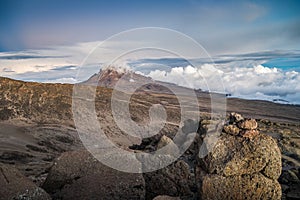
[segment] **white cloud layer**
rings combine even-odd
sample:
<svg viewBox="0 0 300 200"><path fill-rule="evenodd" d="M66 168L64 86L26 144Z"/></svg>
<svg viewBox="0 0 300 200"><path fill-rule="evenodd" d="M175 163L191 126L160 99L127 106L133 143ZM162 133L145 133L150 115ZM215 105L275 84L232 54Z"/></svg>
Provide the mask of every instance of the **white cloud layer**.
<svg viewBox="0 0 300 200"><path fill-rule="evenodd" d="M214 66L211 64L205 64L197 68L192 66L180 67L175 67L168 71L161 70L157 69L151 72L147 75L157 80L171 82L183 86L195 88L199 88L203 90L223 92L219 90L221 88L220 84L223 84L224 88L224 92L230 94L234 97L240 97L250 99L255 99L274 100L283 103L286 101L293 104L300 104L300 76L299 72L293 71L285 71L275 68L270 68L260 65L256 65L251 67L235 66Z"/></svg>

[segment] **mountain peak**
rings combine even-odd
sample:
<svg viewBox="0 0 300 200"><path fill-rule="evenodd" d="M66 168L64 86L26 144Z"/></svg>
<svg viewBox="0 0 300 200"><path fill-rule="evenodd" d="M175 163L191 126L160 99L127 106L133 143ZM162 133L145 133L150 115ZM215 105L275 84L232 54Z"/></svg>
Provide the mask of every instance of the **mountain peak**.
<svg viewBox="0 0 300 200"><path fill-rule="evenodd" d="M187 88L181 87L171 83L156 81L149 77L140 74L135 72L127 66L110 66L112 65L106 67L102 67L99 72L91 77L86 81L82 83L90 85L95 85L108 88L115 88L116 84L121 85L124 91L129 91L133 88L139 88L138 91L141 92L146 92L148 91L161 93L165 93L167 94L172 93L169 88L175 87L178 89L182 89L186 90Z"/></svg>
<svg viewBox="0 0 300 200"><path fill-rule="evenodd" d="M120 74L131 73L133 72L131 68L127 65L117 65L119 66L113 65L109 65L107 66L103 66L101 70L100 68L100 74L102 70L103 71L108 71L118 73Z"/></svg>
<svg viewBox="0 0 300 200"><path fill-rule="evenodd" d="M152 79L136 73L129 67L125 65L115 66L110 65L108 66L102 67L99 72L99 73L95 74L88 79L88 80L83 83L85 83L93 85L96 85L109 88L113 88L120 79L122 78L122 82L125 84L134 83L140 83L145 82L152 81Z"/></svg>

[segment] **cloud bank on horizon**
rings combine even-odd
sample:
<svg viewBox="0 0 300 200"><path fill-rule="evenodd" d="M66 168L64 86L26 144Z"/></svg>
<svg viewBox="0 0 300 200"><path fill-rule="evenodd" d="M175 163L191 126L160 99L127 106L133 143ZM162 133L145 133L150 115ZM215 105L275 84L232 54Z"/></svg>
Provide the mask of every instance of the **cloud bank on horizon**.
<svg viewBox="0 0 300 200"><path fill-rule="evenodd" d="M46 0L42 1L30 0L26 1L8 0L1 0L0 5L0 76L4 76L29 81L75 83L86 79L98 71L102 64L110 61L121 46L128 47L134 42L140 42L143 46L143 41L115 41L104 47L107 53L99 58L92 58L89 63L85 63L84 73L78 74L78 68L90 51L98 45L99 41L103 41L112 35L131 28L150 26L169 28L186 34L202 44L212 57L215 65L209 60L195 58L198 66L191 66L187 61L172 57L156 57L145 54L137 59L133 58L126 63L134 70L158 80L167 81L190 87L213 90L213 88L207 88L201 77L208 79L215 73L220 73L226 92L239 97L273 100L278 99L286 100L292 103L300 104L300 14L298 10L300 2L295 0L279 1L254 1L250 0L238 1L231 0L223 1L191 0L141 1L137 0L129 1L100 1L92 0L88 1ZM181 81L180 77L190 80L188 85ZM213 65L217 71L211 71Z"/></svg>

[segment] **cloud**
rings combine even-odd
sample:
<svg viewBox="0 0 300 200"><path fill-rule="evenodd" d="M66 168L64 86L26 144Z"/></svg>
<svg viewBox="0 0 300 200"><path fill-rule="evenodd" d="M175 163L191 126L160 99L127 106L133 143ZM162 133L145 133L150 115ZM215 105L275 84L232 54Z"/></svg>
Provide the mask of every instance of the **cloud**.
<svg viewBox="0 0 300 200"><path fill-rule="evenodd" d="M255 65L251 67L235 66L220 66L209 64L205 64L199 67L188 66L182 67L174 67L169 72L167 71L157 69L146 75L149 76L156 80L165 81L188 87L197 88L210 91L215 91L220 88L220 84L223 84L224 88L223 92L231 94L232 96L250 99L263 99L267 100L282 99L295 104L300 104L300 76L299 72L293 71L283 71L279 69L266 67L259 65Z"/></svg>
<svg viewBox="0 0 300 200"><path fill-rule="evenodd" d="M300 51L298 50L288 50L290 51L282 50L276 50L272 51L266 51L250 53L240 54L234 54L220 55L218 56L213 58L214 63L219 64L228 64L232 63L236 65L239 63L244 67L247 62L253 65L254 61L257 64L263 64L264 66L275 67L296 67L294 68L300 67Z"/></svg>
<svg viewBox="0 0 300 200"><path fill-rule="evenodd" d="M39 82L48 82L67 83L73 83L78 82L76 78L77 74L77 71L75 67L69 66L62 66L64 67L59 67L45 71L40 71L28 72L16 74L13 77L13 78L21 80Z"/></svg>
<svg viewBox="0 0 300 200"><path fill-rule="evenodd" d="M254 21L259 18L263 16L267 13L267 11L266 7L256 4L252 2L244 2L244 4L242 4L242 10L240 10L240 11L246 20L246 21L250 21L250 22Z"/></svg>
<svg viewBox="0 0 300 200"><path fill-rule="evenodd" d="M6 56L2 55L1 57L0 55L0 60L17 60L32 59L36 59L51 58L64 58L67 56L45 56L29 55L8 55Z"/></svg>
<svg viewBox="0 0 300 200"><path fill-rule="evenodd" d="M73 78L61 78L57 79L54 79L45 81L48 83L77 83L78 82L77 79Z"/></svg>
<svg viewBox="0 0 300 200"><path fill-rule="evenodd" d="M240 54L223 54L216 56L212 57L212 59L191 59L187 60L183 58L169 58L147 59L142 59L131 61L130 64L135 70L141 70L149 72L154 70L158 68L166 71L170 71L174 67L191 65L190 60L191 60L198 65L209 64L226 65L224 66L230 65L248 67L255 65L263 64L264 66L275 67L280 67L284 66L289 67L294 67L300 69L300 50L275 50L273 51L265 51L248 53Z"/></svg>
<svg viewBox="0 0 300 200"><path fill-rule="evenodd" d="M3 67L2 72L7 73L16 72L8 68L4 68Z"/></svg>
<svg viewBox="0 0 300 200"><path fill-rule="evenodd" d="M61 67L74 67L80 65L83 59L88 55L89 51L99 43L99 41L89 43L83 43L75 44L67 46L53 46L49 48L43 49L27 50L16 52L0 52L0 71L2 71L1 76L9 76L12 78L16 77L20 74L38 72L47 72L51 70L61 70ZM11 69L8 71L3 69Z"/></svg>
<svg viewBox="0 0 300 200"><path fill-rule="evenodd" d="M237 58L260 59L269 59L281 57L290 58L300 58L300 50L274 50L272 51L264 51L248 53L240 54L225 54L218 56L221 57L227 57Z"/></svg>
<svg viewBox="0 0 300 200"><path fill-rule="evenodd" d="M51 70L57 71L72 70L74 70L78 68L77 66L71 65L70 66L66 66L58 67Z"/></svg>

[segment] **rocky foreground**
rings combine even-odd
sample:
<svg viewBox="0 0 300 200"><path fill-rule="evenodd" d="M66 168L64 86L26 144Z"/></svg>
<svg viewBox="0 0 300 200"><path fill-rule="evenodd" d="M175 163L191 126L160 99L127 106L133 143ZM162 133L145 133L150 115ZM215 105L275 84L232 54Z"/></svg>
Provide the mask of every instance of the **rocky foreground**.
<svg viewBox="0 0 300 200"><path fill-rule="evenodd" d="M182 129L185 135L184 140L194 139L191 146L176 162L160 170L141 174L127 174L111 169L95 160L84 148L78 136L72 117L72 85L64 84L54 84L28 83L0 77L0 199L157 199L243 199L247 193L247 199L299 199L300 177L299 169L300 165L300 106L285 105L262 101L254 101L238 99L227 99L228 120L221 128L222 132L216 145L209 155L203 158L199 158L199 151L207 137L207 127L215 121L209 117L209 95L205 93L197 93L201 111L195 111L202 117L200 122L191 120L187 121ZM95 101L97 116L107 137L117 145L129 151L144 152L152 153L168 144L172 144L169 152L177 151L172 140L178 129L178 124L180 120L180 107L175 96L171 94L161 94L162 88L155 88L159 93L148 91L140 92L132 96L130 108L132 119L138 123L146 124L149 117L149 107L154 104L162 104L166 109L168 118L165 126L158 135L140 141L130 137L119 129L114 122L109 105L112 90L107 88L98 88ZM228 116L232 112L242 113L244 117L237 115ZM163 160L171 159L171 155L163 155ZM192 137L192 132L197 132L196 137ZM197 130L192 129L199 126Z"/></svg>
<svg viewBox="0 0 300 200"><path fill-rule="evenodd" d="M282 169L281 152L274 138L261 132L258 121L251 119L244 119L240 114L232 113L224 126L216 144L211 152L203 158L199 158L199 151L207 134L207 125L213 123L213 119L202 119L199 123L199 128L191 146L176 162L160 170L141 174L133 174L121 172L107 167L97 160L88 152L84 150L69 151L62 154L54 160L45 180L39 187L11 165L0 164L0 199L157 199L266 199L298 199L299 173L294 171L291 166L287 169ZM132 146L135 151L152 152L157 149L170 144L175 145L172 140L172 136L161 136L143 140L141 144ZM197 122L191 120L186 122L182 130L188 138ZM171 155L162 155L167 160Z"/></svg>

